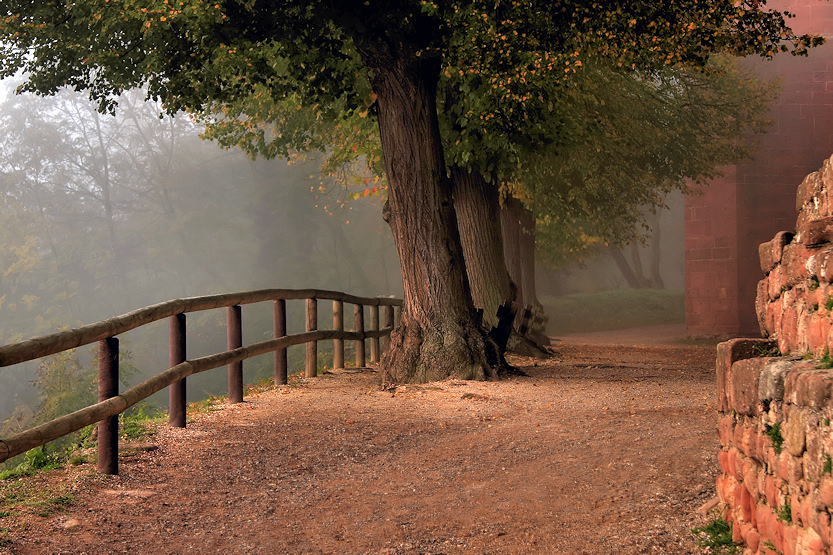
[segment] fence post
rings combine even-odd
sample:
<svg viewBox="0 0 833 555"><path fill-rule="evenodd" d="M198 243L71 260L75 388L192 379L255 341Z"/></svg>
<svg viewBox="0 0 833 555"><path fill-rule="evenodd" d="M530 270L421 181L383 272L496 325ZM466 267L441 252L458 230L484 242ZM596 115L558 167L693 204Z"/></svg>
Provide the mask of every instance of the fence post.
<svg viewBox="0 0 833 555"><path fill-rule="evenodd" d="M397 328L400 325L403 307L398 306L394 308L395 312L394 324Z"/></svg>
<svg viewBox="0 0 833 555"><path fill-rule="evenodd" d="M306 343L306 377L317 377L317 341L313 341ZM311 298L306 300L306 331L309 332L317 330L317 299Z"/></svg>
<svg viewBox="0 0 833 555"><path fill-rule="evenodd" d="M113 337L99 341L98 349L98 398L100 402L118 395L119 377L119 342L117 338ZM104 419L98 422L97 470L102 473L114 475L118 474L118 414Z"/></svg>
<svg viewBox="0 0 833 555"><path fill-rule="evenodd" d="M380 359L380 338L377 336L370 339L370 349L371 353L370 357L371 363L379 363ZM379 307L375 305L369 306L370 312L370 329L373 331L379 331Z"/></svg>
<svg viewBox="0 0 833 555"><path fill-rule="evenodd" d="M183 312L171 317L169 321L169 366L174 367L186 360L186 316ZM169 425L173 427L186 428L186 377L169 385Z"/></svg>
<svg viewBox="0 0 833 555"><path fill-rule="evenodd" d="M227 328L228 350L232 350L237 348L242 347L242 313L240 305L235 305L227 308ZM239 403L243 402L243 361L238 361L228 365L228 391L229 403Z"/></svg>
<svg viewBox="0 0 833 555"><path fill-rule="evenodd" d="M357 368L362 368L366 367L365 344L364 339L362 334L362 339L356 341L355 356L355 364ZM364 314L363 305L357 304L354 311L355 317L355 331L364 334Z"/></svg>
<svg viewBox="0 0 833 555"><path fill-rule="evenodd" d="M392 328L394 325L394 307L391 305L385 305L384 310L384 328ZM384 352L388 351L390 344L390 334L387 334L383 339L382 348Z"/></svg>
<svg viewBox="0 0 833 555"><path fill-rule="evenodd" d="M276 339L286 335L286 303L285 299L279 299L274 301L273 306L273 337ZM274 353L274 381L276 386L287 384L287 351L285 347L277 349Z"/></svg>
<svg viewBox="0 0 833 555"><path fill-rule="evenodd" d="M344 339L333 339L333 345L334 349L333 356L333 369L339 369L344 368ZM333 300L333 329L337 331L344 331L343 302L338 300Z"/></svg>

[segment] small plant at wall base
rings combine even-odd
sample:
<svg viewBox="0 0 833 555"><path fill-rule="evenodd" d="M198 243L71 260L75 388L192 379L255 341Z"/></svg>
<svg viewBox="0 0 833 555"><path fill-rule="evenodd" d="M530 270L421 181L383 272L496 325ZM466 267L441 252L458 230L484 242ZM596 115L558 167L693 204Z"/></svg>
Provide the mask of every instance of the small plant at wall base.
<svg viewBox="0 0 833 555"><path fill-rule="evenodd" d="M780 454L784 440L782 434L781 435L780 423L776 423L767 429L766 434L770 439L773 448L776 454Z"/></svg>
<svg viewBox="0 0 833 555"><path fill-rule="evenodd" d="M787 502L779 508L777 512L777 519L788 524L792 522L791 507L790 503Z"/></svg>
<svg viewBox="0 0 833 555"><path fill-rule="evenodd" d="M825 455L825 460L822 471L822 475L833 475L833 459L829 455Z"/></svg>
<svg viewBox="0 0 833 555"><path fill-rule="evenodd" d="M820 283L818 277L814 276L812 276L809 280L809 285L808 287L810 291L814 291L818 288Z"/></svg>
<svg viewBox="0 0 833 555"><path fill-rule="evenodd" d="M826 300L825 302L825 306L826 310L830 311L833 310L833 295L828 295Z"/></svg>
<svg viewBox="0 0 833 555"><path fill-rule="evenodd" d="M780 350L775 343L763 343L761 344L756 344L754 347L755 355L758 357L778 357L782 356Z"/></svg>
<svg viewBox="0 0 833 555"><path fill-rule="evenodd" d="M825 350L821 357L817 366L815 366L819 369L829 369L833 368L833 358L830 354L829 349L825 349Z"/></svg>
<svg viewBox="0 0 833 555"><path fill-rule="evenodd" d="M733 554L738 552L740 546L732 540L732 527L727 521L720 517L716 517L710 524L692 529L692 533L697 537L698 546L705 548L710 548L709 553L718 554Z"/></svg>

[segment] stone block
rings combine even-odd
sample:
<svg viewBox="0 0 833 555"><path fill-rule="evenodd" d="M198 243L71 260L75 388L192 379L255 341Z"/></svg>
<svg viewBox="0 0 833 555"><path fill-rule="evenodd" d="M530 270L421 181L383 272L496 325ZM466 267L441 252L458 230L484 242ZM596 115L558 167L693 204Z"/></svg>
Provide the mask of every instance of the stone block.
<svg viewBox="0 0 833 555"><path fill-rule="evenodd" d="M796 242L808 247L812 247L832 242L833 236L833 217L828 216L806 221L797 229Z"/></svg>
<svg viewBox="0 0 833 555"><path fill-rule="evenodd" d="M718 422L718 435L721 445L728 449L730 447L733 440L734 423L734 419L731 415L727 415L720 418Z"/></svg>
<svg viewBox="0 0 833 555"><path fill-rule="evenodd" d="M758 499L761 495L761 491L758 487L758 479L761 469L759 465L752 463L745 466L743 470L743 484L749 492L752 497L752 504L758 503Z"/></svg>
<svg viewBox="0 0 833 555"><path fill-rule="evenodd" d="M748 339L738 338L717 344L716 367L716 373L718 392L718 411L727 412L731 410L727 401L727 380L732 366L736 361L756 357L759 352L771 348L776 344L772 341L765 339Z"/></svg>
<svg viewBox="0 0 833 555"><path fill-rule="evenodd" d="M764 503L758 503L756 510L756 526L762 536L767 537L768 535L768 530L767 525L769 517L772 511L769 506Z"/></svg>
<svg viewBox="0 0 833 555"><path fill-rule="evenodd" d="M788 374L785 381L785 398L795 405L808 407L816 409L821 409L833 405L831 397L833 393L833 370L827 369L817 369L814 361L803 361L796 364Z"/></svg>
<svg viewBox="0 0 833 555"><path fill-rule="evenodd" d="M781 425L781 429L784 440L784 447L789 454L794 457L801 457L805 451L806 441L806 423L804 413L806 411L799 409L791 409Z"/></svg>
<svg viewBox="0 0 833 555"><path fill-rule="evenodd" d="M758 379L758 400L763 403L765 402L780 401L784 400L786 377L795 364L800 360L795 358L790 359L780 358L769 359L762 369Z"/></svg>
<svg viewBox="0 0 833 555"><path fill-rule="evenodd" d="M821 217L829 215L829 211L826 193L821 172L813 172L806 176L797 189L796 202L796 206L799 213L797 227L806 222Z"/></svg>
<svg viewBox="0 0 833 555"><path fill-rule="evenodd" d="M755 416L759 414L759 377L763 369L772 359L768 357L758 357L738 361L733 364L727 382L728 406L740 414Z"/></svg>
<svg viewBox="0 0 833 555"><path fill-rule="evenodd" d="M739 450L733 447L728 451L727 465L728 464L729 475L736 481L742 481L742 476L741 463L737 462L740 455Z"/></svg>
<svg viewBox="0 0 833 555"><path fill-rule="evenodd" d="M816 355L820 355L827 347L827 341L831 328L831 323L829 317L825 314L823 315L818 312L815 312L809 315L806 328L806 341L808 351Z"/></svg>
<svg viewBox="0 0 833 555"><path fill-rule="evenodd" d="M830 246L823 249L813 256L813 263L815 274L821 283L829 283L833 282L833 246Z"/></svg>
<svg viewBox="0 0 833 555"><path fill-rule="evenodd" d="M783 525L783 538L782 547L783 555L797 555L797 549L799 531L798 527L790 525Z"/></svg>
<svg viewBox="0 0 833 555"><path fill-rule="evenodd" d="M771 334L767 326L767 309L769 302L767 291L767 281L765 279L758 282L755 304L756 316L762 337L769 337Z"/></svg>
<svg viewBox="0 0 833 555"><path fill-rule="evenodd" d="M774 301L780 298L782 294L787 288L787 284L784 278L784 271L781 266L776 266L765 279L767 286L767 296L770 301Z"/></svg>
<svg viewBox="0 0 833 555"><path fill-rule="evenodd" d="M798 330L799 322L799 308L796 303L792 303L782 302L783 309L779 329L778 343L781 353L788 354L796 351L798 346L799 336Z"/></svg>
<svg viewBox="0 0 833 555"><path fill-rule="evenodd" d="M777 264L774 260L772 244L770 241L759 244L758 251L760 266L764 274L768 274L775 268Z"/></svg>
<svg viewBox="0 0 833 555"><path fill-rule="evenodd" d="M833 477L828 475L823 477L822 477L819 483L818 494L818 499L821 504L829 509L833 507Z"/></svg>
<svg viewBox="0 0 833 555"><path fill-rule="evenodd" d="M817 511L812 520L811 526L818 534L825 546L830 547L831 545L831 522L829 513L825 510L821 511Z"/></svg>
<svg viewBox="0 0 833 555"><path fill-rule="evenodd" d="M797 285L806 283L811 276L807 268L807 261L818 251L807 247L800 243L794 242L784 247L782 262L780 267L784 275L784 285L788 288L796 287Z"/></svg>
<svg viewBox="0 0 833 555"><path fill-rule="evenodd" d="M760 544L761 535L757 530L753 529L746 535L746 544L752 553L756 553Z"/></svg>

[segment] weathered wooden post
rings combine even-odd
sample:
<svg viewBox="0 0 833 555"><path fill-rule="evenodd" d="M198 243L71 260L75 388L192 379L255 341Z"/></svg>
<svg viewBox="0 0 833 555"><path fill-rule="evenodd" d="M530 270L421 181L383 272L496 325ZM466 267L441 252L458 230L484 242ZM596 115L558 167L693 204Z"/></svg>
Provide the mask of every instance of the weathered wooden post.
<svg viewBox="0 0 833 555"><path fill-rule="evenodd" d="M395 326L398 327L400 323L402 314L402 307L398 306L394 308L395 312L395 319L394 317Z"/></svg>
<svg viewBox="0 0 833 555"><path fill-rule="evenodd" d="M364 368L366 365L365 344L363 336L364 332L364 314L363 305L357 304L355 307L355 327L354 331L360 332L362 335L362 339L356 341L355 354L355 363L357 368Z"/></svg>
<svg viewBox="0 0 833 555"><path fill-rule="evenodd" d="M339 369L344 368L344 340L338 338L333 340L333 346L334 350L333 357L333 369ZM333 329L337 331L344 331L343 302L338 300L333 300Z"/></svg>
<svg viewBox="0 0 833 555"><path fill-rule="evenodd" d="M385 305L384 310L384 328L392 328L394 324L394 307L391 305ZM390 333L383 338L382 348L384 352L388 351L390 344Z"/></svg>
<svg viewBox="0 0 833 555"><path fill-rule="evenodd" d="M183 312L171 317L169 321L169 366L174 367L186 360L186 316ZM169 386L169 425L173 427L186 428L186 377Z"/></svg>
<svg viewBox="0 0 833 555"><path fill-rule="evenodd" d="M119 379L119 342L117 338L113 337L99 341L98 349L98 398L101 402L118 395ZM98 423L97 470L102 473L114 475L118 474L118 414L104 419Z"/></svg>
<svg viewBox="0 0 833 555"><path fill-rule="evenodd" d="M273 337L276 339L286 335L286 299L279 299L274 301L273 306ZM274 353L274 381L276 386L287 384L287 348L278 348Z"/></svg>
<svg viewBox="0 0 833 555"><path fill-rule="evenodd" d="M235 305L227 308L227 328L228 350L232 350L237 348L242 347L242 311L240 305ZM239 403L243 402L243 361L238 361L228 365L228 389L229 403Z"/></svg>
<svg viewBox="0 0 833 555"><path fill-rule="evenodd" d="M308 378L317 376L317 341L306 342L306 355L305 374ZM309 332L317 330L317 299L311 298L306 300L306 331Z"/></svg>
<svg viewBox="0 0 833 555"><path fill-rule="evenodd" d="M371 354L370 357L371 363L379 363L380 359L380 338L377 336L370 339L370 350ZM379 331L379 309L378 305L372 305L369 307L370 311L370 318L371 322L370 325L371 331Z"/></svg>

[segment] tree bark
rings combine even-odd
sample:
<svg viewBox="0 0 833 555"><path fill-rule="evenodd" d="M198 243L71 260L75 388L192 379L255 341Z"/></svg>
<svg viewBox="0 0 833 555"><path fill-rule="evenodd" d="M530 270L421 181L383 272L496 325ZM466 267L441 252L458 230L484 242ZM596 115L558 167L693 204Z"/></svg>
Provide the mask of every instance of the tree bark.
<svg viewBox="0 0 833 555"><path fill-rule="evenodd" d="M504 242L504 255L511 280L517 286L516 301L523 306L531 305L539 310L543 308L537 298L535 282L534 263L535 265L534 250L535 240L534 231L535 223L532 211L526 208L519 200L510 197L505 200L501 212L501 219Z"/></svg>
<svg viewBox="0 0 833 555"><path fill-rule="evenodd" d="M509 197L504 202L501 212L501 221L503 233L504 256L511 281L515 287L515 299L522 308L530 305L543 315L543 307L537 298L535 279L535 238L534 234L535 222L533 213L515 198ZM550 344L544 330L535 336L525 338L532 343L527 344L519 337L514 337L510 340L509 349L530 356L543 355L542 346ZM523 311L520 309L517 323L519 324Z"/></svg>
<svg viewBox="0 0 833 555"><path fill-rule="evenodd" d="M382 384L439 380L452 376L464 379L496 379L500 358L496 346L485 335L476 321L452 199L451 181L447 176L441 142L436 106L436 97L440 60L418 55L406 45L364 40L359 48L366 66L373 70L372 85L377 97L380 135L389 185L386 215L399 256L404 290L404 308L399 326L392 335L390 348L382 361Z"/></svg>
<svg viewBox="0 0 833 555"><path fill-rule="evenodd" d="M497 309L505 301L514 301L513 287L511 283L504 259L503 237L501 231L499 193L498 188L494 185L487 183L479 172L472 172L455 166L451 168L454 205L457 215L460 235L474 307L483 309L483 324L488 329L497 325Z"/></svg>

